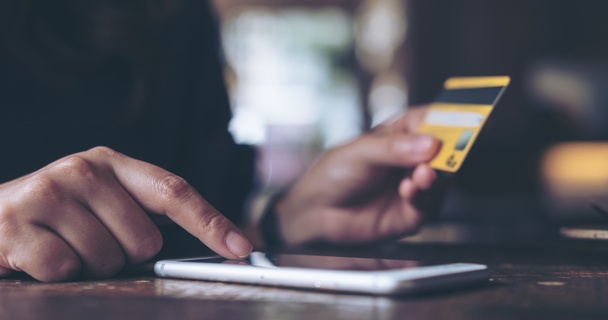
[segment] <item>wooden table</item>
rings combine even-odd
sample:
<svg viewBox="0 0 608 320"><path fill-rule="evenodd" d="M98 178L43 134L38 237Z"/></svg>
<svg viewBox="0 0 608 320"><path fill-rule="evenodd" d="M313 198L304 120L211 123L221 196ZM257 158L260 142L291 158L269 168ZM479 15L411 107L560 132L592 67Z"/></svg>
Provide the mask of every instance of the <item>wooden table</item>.
<svg viewBox="0 0 608 320"><path fill-rule="evenodd" d="M333 319L518 319L608 319L608 247L605 243L554 239L545 243L499 244L485 244L479 243L457 244L400 243L370 248L316 248L314 253L329 254L338 252L346 256L417 259L448 261L480 262L490 265L491 277L486 285L416 297L389 298L358 295L325 293L223 283L160 279L147 272L133 274L110 280L44 284L26 278L0 280L0 319Z"/></svg>

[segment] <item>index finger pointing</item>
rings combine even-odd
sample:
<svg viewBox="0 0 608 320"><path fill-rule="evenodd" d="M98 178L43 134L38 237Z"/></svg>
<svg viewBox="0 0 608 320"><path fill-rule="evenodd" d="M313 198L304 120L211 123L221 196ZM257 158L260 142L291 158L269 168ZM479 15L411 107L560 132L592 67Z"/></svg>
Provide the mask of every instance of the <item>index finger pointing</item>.
<svg viewBox="0 0 608 320"><path fill-rule="evenodd" d="M111 151L112 155L110 163L118 181L137 202L148 211L165 215L196 237L214 251L227 258L243 258L251 252L252 246L236 226L220 213L209 203L184 179L161 168L148 163L131 158L116 152Z"/></svg>

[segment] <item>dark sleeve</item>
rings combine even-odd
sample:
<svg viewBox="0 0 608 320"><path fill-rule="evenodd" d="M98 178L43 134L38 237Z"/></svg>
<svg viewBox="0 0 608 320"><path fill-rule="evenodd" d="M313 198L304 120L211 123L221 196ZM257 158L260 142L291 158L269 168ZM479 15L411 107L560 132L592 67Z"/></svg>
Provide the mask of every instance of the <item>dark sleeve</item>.
<svg viewBox="0 0 608 320"><path fill-rule="evenodd" d="M218 31L213 10L205 1L191 1L192 10L186 10L178 28L179 32L173 36L180 38L172 50L177 50L171 54L181 61L190 61L186 66L177 64L187 76L179 85L179 91L188 96L179 98L187 100L182 120L184 126L180 150L182 163L176 169L177 173L183 176L217 209L236 224L242 224L245 199L252 188L254 152L250 147L236 144L228 131L228 126L231 116L229 101L223 77L223 69ZM184 245L173 245L173 241L182 241L181 231L171 231L166 228L165 233L166 250L170 250L172 255L179 255L179 249Z"/></svg>
<svg viewBox="0 0 608 320"><path fill-rule="evenodd" d="M200 10L194 10L190 12L203 12L202 16L195 14L192 18L198 22L194 24L191 52L202 52L200 56L192 58L194 71L191 91L194 95L190 111L184 122L187 126L186 137L189 147L185 149L184 166L194 177L193 183L210 203L237 224L241 222L244 201L252 186L253 159L254 155L250 147L236 144L228 131L228 125L231 118L231 110L223 76L223 67L218 30L214 13L205 1L195 1L195 6L200 6Z"/></svg>

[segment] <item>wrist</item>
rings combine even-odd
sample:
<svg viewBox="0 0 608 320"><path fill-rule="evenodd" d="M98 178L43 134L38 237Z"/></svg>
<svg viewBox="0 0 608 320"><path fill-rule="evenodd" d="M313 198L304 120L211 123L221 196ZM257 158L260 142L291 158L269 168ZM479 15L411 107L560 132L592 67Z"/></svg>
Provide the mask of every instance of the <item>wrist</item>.
<svg viewBox="0 0 608 320"><path fill-rule="evenodd" d="M280 247L284 245L285 241L281 231L282 231L279 221L279 219L276 208L278 203L282 200L286 192L283 190L270 196L264 209L261 216L259 226L261 236L264 243L265 247Z"/></svg>
<svg viewBox="0 0 608 320"><path fill-rule="evenodd" d="M298 246L314 242L323 240L326 234L326 224L324 210L320 207L309 197L305 197L297 193L297 190L291 189L289 193L285 192L275 203L274 208L274 214L276 218L277 227L281 232L282 241L284 246Z"/></svg>
<svg viewBox="0 0 608 320"><path fill-rule="evenodd" d="M247 232L251 241L258 247L269 248L282 246L285 244L278 219L276 208L277 203L282 199L286 192L285 190L272 190L261 192L255 195L250 202L249 209Z"/></svg>

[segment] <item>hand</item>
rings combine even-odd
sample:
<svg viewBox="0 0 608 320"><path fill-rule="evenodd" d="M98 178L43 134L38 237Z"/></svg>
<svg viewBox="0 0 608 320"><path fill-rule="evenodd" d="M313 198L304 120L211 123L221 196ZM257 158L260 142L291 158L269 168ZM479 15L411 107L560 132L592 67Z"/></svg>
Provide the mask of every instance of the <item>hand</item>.
<svg viewBox="0 0 608 320"><path fill-rule="evenodd" d="M22 271L41 281L63 281L77 276L94 277L110 277L126 266L139 264L155 256L162 247L161 234L146 211L166 216L197 237L210 248L226 258L245 257L251 250L251 246L238 229L207 202L183 179L151 164L136 160L104 147L98 147L88 151L68 156L26 176L0 185L0 277L15 271Z"/></svg>
<svg viewBox="0 0 608 320"><path fill-rule="evenodd" d="M440 142L430 135L419 135L415 133L427 108L418 108L411 111L391 124L379 127L349 143L326 152L276 206L278 222L282 236L287 245L294 245L315 241L323 241L341 243L369 242L400 237L416 231L423 219L423 213L441 201L431 197L437 185L437 174L425 163L431 160L439 150Z"/></svg>

